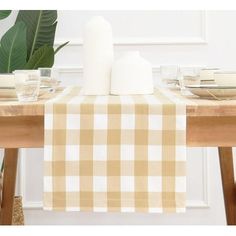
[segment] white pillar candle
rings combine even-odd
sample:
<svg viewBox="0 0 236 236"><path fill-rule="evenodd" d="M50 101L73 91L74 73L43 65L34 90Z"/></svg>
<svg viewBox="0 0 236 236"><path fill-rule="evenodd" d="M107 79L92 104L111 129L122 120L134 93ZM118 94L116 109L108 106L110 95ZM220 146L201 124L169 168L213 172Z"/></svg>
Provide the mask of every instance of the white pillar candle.
<svg viewBox="0 0 236 236"><path fill-rule="evenodd" d="M112 30L111 26L103 17L99 16L95 16L87 23L84 32L84 78L83 94L88 95L109 95L110 85L111 70L113 59L113 49Z"/></svg>

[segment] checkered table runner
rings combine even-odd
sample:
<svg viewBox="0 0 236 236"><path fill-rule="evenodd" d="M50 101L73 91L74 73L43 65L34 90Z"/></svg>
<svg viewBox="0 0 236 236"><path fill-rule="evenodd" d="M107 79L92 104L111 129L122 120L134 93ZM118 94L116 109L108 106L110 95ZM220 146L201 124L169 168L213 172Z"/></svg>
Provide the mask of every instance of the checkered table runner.
<svg viewBox="0 0 236 236"><path fill-rule="evenodd" d="M154 95L116 96L86 96L80 95L80 87L68 87L65 91L45 104L45 135L44 158L44 209L49 210L82 211L108 212L112 211L125 212L185 212L186 178L186 107L184 102L166 90L156 89Z"/></svg>

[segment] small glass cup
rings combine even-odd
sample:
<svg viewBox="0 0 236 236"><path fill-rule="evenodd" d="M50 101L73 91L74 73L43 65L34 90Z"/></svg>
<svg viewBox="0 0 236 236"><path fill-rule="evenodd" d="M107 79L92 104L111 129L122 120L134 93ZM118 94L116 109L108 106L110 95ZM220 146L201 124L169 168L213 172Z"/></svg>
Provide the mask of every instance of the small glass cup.
<svg viewBox="0 0 236 236"><path fill-rule="evenodd" d="M190 67L181 67L179 73L179 83L182 95L188 95L189 93L189 92L186 88L186 86L191 85L200 85L200 68Z"/></svg>
<svg viewBox="0 0 236 236"><path fill-rule="evenodd" d="M58 77L59 77L59 73L57 69L53 68L39 68L40 78L41 82L41 86L44 86L49 87L51 92L55 92L55 91L59 84Z"/></svg>
<svg viewBox="0 0 236 236"><path fill-rule="evenodd" d="M175 88L177 86L178 82L179 67L176 65L168 65L166 66L160 66L160 73L161 81L163 86L169 88Z"/></svg>
<svg viewBox="0 0 236 236"><path fill-rule="evenodd" d="M18 101L23 102L30 102L37 101L39 93L40 85L40 80L39 71L35 70L17 70L13 72L15 81L15 87L18 100Z"/></svg>

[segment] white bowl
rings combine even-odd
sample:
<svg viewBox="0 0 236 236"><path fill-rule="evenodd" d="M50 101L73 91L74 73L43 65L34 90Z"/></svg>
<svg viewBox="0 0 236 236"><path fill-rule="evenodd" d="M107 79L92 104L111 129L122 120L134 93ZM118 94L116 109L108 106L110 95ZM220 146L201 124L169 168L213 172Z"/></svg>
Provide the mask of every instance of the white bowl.
<svg viewBox="0 0 236 236"><path fill-rule="evenodd" d="M13 87L15 86L14 77L14 75L12 74L0 74L0 88Z"/></svg>
<svg viewBox="0 0 236 236"><path fill-rule="evenodd" d="M203 81L212 81L214 80L213 76L214 78L214 73L220 70L218 69L220 68L203 68L202 70L201 68L200 75L200 80Z"/></svg>
<svg viewBox="0 0 236 236"><path fill-rule="evenodd" d="M214 75L214 79L216 84L220 86L236 86L236 71L218 71L220 72L215 72Z"/></svg>

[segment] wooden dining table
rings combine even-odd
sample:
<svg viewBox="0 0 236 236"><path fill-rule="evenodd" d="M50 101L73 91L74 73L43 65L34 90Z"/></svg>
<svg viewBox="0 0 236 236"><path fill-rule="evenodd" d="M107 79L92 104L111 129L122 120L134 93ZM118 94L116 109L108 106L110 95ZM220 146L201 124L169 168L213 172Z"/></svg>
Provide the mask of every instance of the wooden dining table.
<svg viewBox="0 0 236 236"><path fill-rule="evenodd" d="M226 100L218 101L214 100L200 99L194 96L189 96L184 98L186 99L186 113L187 125L186 130L187 146L192 147L218 147L219 159L222 181L226 217L228 225L236 225L236 186L234 176L232 147L236 145L236 100ZM14 202L18 152L18 148L39 148L44 146L44 103L61 92L59 91L53 94L46 94L40 97L37 102L25 103L21 103L14 99L11 101L8 99L0 99L0 148L4 148L4 167L3 182L0 218L0 224L5 225L12 225L13 204ZM178 92L174 91L176 95L181 96Z"/></svg>

